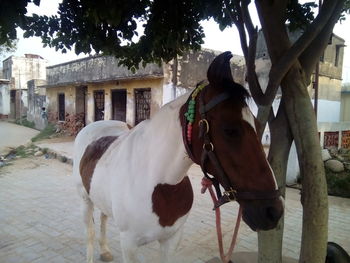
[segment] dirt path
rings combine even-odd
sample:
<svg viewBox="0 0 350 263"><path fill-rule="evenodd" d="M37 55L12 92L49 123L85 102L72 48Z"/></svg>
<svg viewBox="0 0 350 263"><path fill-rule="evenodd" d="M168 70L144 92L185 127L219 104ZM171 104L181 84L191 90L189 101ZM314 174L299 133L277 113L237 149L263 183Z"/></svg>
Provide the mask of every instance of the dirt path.
<svg viewBox="0 0 350 263"><path fill-rule="evenodd" d="M29 128L11 123L6 122L4 121L0 121L0 155L4 155L5 154L12 148L19 147L17 146L23 145L29 142L32 137L36 136L39 132L39 131Z"/></svg>

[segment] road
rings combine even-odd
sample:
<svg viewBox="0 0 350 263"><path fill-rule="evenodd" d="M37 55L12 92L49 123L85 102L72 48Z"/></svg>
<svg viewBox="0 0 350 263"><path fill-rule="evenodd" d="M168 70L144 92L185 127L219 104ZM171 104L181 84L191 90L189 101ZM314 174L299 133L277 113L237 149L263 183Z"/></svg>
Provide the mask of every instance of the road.
<svg viewBox="0 0 350 263"><path fill-rule="evenodd" d="M80 200L75 189L72 176L72 166L54 159L46 159L42 156L22 159L14 159L11 164L0 168L0 263L18 262L25 263L85 262L85 231L80 208ZM201 174L199 166L192 166L189 173L195 195L194 203L189 217L185 225L183 239L171 262L200 263L208 262L213 263L220 262L212 259L218 255L215 225L215 216L212 210L212 205L209 195L200 195L200 186ZM283 254L296 260L299 256L302 222L302 208L300 202L300 195L298 190L288 188L286 193L285 228ZM329 241L337 242L350 252L350 199L329 197L330 214L329 221ZM241 252L233 256L235 263L251 263L257 261L248 259L247 255L240 253L257 251L257 235L243 223L240 228L237 245L234 251ZM223 230L225 245L231 240L232 231L238 208L237 203L229 203L222 207ZM110 246L116 262L121 262L121 254L118 230L114 226L113 221L108 223L108 235L110 242ZM142 262L159 262L158 243L151 243L139 249L138 255ZM2 135L1 142L14 134L14 130L24 128L14 125L10 125L6 135ZM96 246L94 260L98 263L98 249ZM98 210L95 216L96 229L99 222ZM13 142L19 144L18 139ZM27 138L31 137L26 133Z"/></svg>
<svg viewBox="0 0 350 263"><path fill-rule="evenodd" d="M19 262L23 263L60 262L85 262L85 231L80 208L80 200L76 192L71 174L73 166L60 162L55 159L46 159L42 157L32 157L24 159L17 159L10 165L0 168L0 263ZM214 218L210 196L199 194L200 188L199 168L193 167L190 174L196 196L193 208L185 227L183 239L176 253L172 262L201 263L209 261L213 263L219 261L211 260L218 255L217 248ZM256 251L256 234L243 224L240 230L240 239L237 246L237 251ZM222 211L223 223L223 229L227 234L223 237L226 243L230 239L237 210L237 204L232 203L227 205ZM119 233L112 221L108 224L108 234L112 251L115 258L114 262L121 262L121 254L119 238ZM138 254L142 262L159 262L158 243L151 243L139 249ZM95 217L96 229L99 222L99 216L96 210ZM95 254L96 263L98 258L98 247L96 247ZM236 260L241 263L247 262Z"/></svg>
<svg viewBox="0 0 350 263"><path fill-rule="evenodd" d="M10 148L19 147L17 146L23 145L29 142L32 137L36 136L39 132L39 131L22 126L7 122L3 121L0 121L0 155L4 155L8 152Z"/></svg>

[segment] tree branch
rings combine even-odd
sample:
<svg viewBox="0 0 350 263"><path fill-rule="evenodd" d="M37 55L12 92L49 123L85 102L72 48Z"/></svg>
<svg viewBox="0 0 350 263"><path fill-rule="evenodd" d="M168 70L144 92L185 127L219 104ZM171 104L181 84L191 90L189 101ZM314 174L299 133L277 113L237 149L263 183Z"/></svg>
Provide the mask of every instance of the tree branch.
<svg viewBox="0 0 350 263"><path fill-rule="evenodd" d="M299 60L305 72L306 78L309 79L311 75L314 70L315 66L319 59L319 58L326 47L329 39L333 30L334 26L338 20L344 5L344 0L340 0L334 10L331 16L327 22L325 27L321 31L314 39L308 47L302 53L299 58Z"/></svg>
<svg viewBox="0 0 350 263"><path fill-rule="evenodd" d="M300 37L284 55L278 59L277 63L273 63L269 75L269 82L266 90L265 95L261 100L261 105L269 105L273 99L282 80L285 75L296 60L300 55L308 46L320 32L322 28L324 28L332 14L336 6L339 1L343 2L345 0L332 1L334 0L325 0L323 6L319 14L311 25L307 29L304 34Z"/></svg>

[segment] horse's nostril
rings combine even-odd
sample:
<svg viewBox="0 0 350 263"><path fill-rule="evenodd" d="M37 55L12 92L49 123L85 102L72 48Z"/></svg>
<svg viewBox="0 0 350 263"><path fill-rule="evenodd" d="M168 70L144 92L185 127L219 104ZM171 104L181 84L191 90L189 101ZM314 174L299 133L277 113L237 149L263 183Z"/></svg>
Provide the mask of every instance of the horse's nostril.
<svg viewBox="0 0 350 263"><path fill-rule="evenodd" d="M268 218L272 221L276 221L280 219L281 215L281 211L280 210L275 208L276 207L267 207L266 210L267 218Z"/></svg>

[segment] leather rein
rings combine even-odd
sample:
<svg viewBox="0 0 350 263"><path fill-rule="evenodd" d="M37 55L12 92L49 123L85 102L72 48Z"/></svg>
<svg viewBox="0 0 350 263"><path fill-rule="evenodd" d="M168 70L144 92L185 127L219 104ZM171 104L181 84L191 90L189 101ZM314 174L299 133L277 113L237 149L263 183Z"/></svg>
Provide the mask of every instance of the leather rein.
<svg viewBox="0 0 350 263"><path fill-rule="evenodd" d="M203 138L203 147L200 164L195 159L190 146L191 143L186 136L188 132L186 124L186 117L182 115L183 121L183 138L186 150L189 156L195 163L199 164L205 177L211 181L215 188L217 197L217 201L214 205L214 209L219 207L224 204L231 201L252 200L259 200L274 199L280 196L279 190L265 191L238 191L231 183L228 177L215 153L215 148L210 136L210 120L207 119L207 112L208 112L217 105L233 96L229 92L224 92L211 99L208 103L204 104L204 98L205 90L208 86L203 87L204 84L199 83L193 92L199 93L199 107L200 119L198 123L199 127L199 138ZM207 170L207 162L210 161L215 170L215 177L210 177ZM220 188L220 184L224 188L224 192L222 193ZM191 95L186 103L188 105L191 98Z"/></svg>

